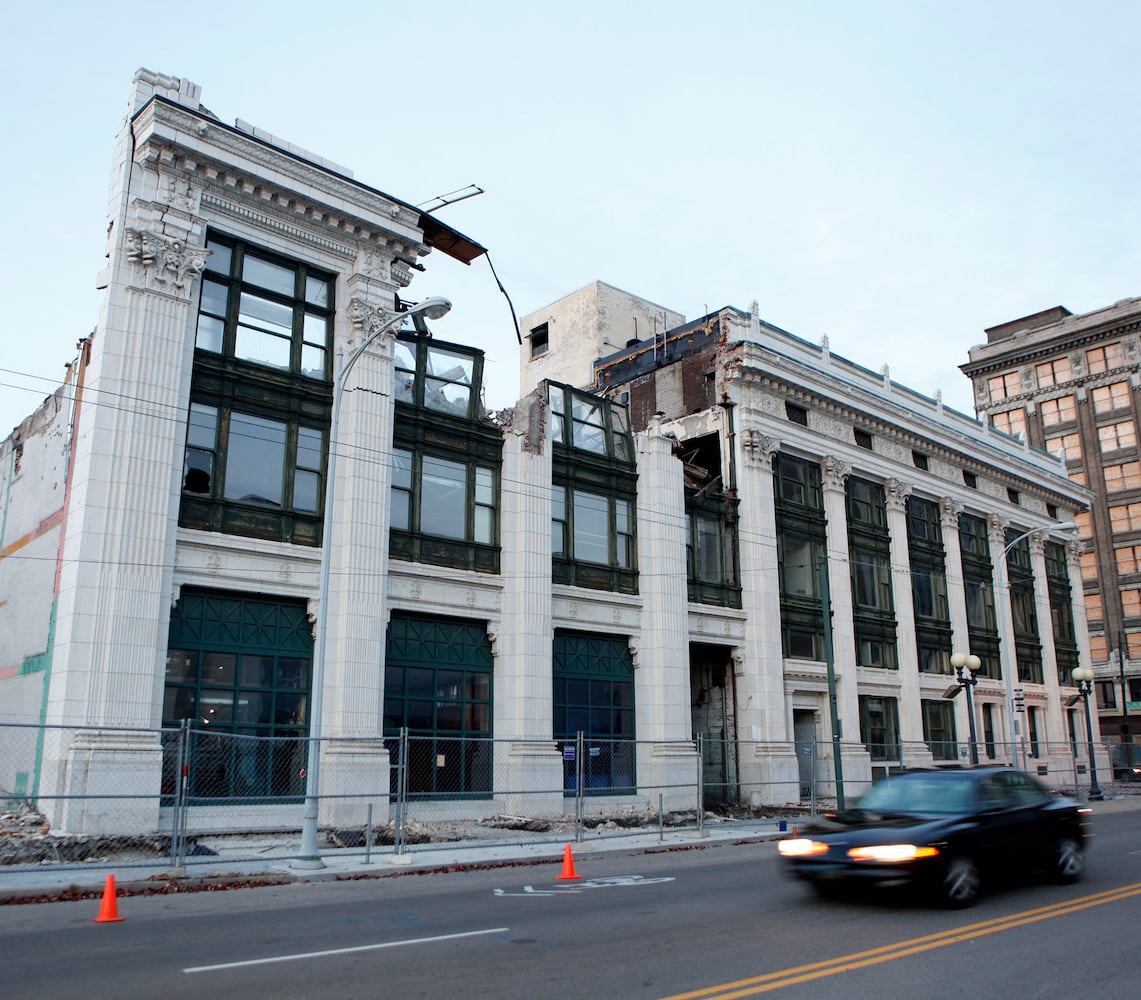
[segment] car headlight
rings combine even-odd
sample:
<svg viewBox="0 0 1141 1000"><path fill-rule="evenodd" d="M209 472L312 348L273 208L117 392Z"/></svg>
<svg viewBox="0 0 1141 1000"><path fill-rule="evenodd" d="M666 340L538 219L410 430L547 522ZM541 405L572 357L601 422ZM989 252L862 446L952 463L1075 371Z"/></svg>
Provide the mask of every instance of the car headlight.
<svg viewBox="0 0 1141 1000"><path fill-rule="evenodd" d="M790 838L778 842L778 850L781 856L788 857L805 857L827 853L829 849L829 844L805 838Z"/></svg>
<svg viewBox="0 0 1141 1000"><path fill-rule="evenodd" d="M905 862L937 856L939 852L938 848L931 846L920 846L909 844L889 844L863 847L856 847L849 849L848 856L854 861L895 862Z"/></svg>

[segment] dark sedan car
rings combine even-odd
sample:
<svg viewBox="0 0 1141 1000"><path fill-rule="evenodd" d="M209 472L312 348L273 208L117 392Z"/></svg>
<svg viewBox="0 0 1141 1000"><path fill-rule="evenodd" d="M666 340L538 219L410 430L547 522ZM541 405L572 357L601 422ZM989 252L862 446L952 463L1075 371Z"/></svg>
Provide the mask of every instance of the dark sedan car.
<svg viewBox="0 0 1141 1000"><path fill-rule="evenodd" d="M1074 800L1051 793L1034 778L1018 770L1003 768L906 772L879 782L849 810L823 815L803 825L799 836L782 840L778 846L783 866L792 877L810 882L823 895L841 886L863 883L913 885L930 892L949 907L971 906L985 878L998 874L1043 872L1061 882L1075 882L1084 875L1089 812Z"/></svg>

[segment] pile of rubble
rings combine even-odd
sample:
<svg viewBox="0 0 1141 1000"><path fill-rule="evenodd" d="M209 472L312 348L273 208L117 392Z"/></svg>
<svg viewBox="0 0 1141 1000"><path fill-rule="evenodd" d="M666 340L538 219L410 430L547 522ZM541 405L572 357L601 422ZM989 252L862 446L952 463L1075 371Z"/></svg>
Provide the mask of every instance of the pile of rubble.
<svg viewBox="0 0 1141 1000"><path fill-rule="evenodd" d="M169 838L160 836L141 837L135 836L81 836L53 833L45 816L27 804L23 803L0 814L0 865L55 864L74 862L95 862L111 857L136 856L140 858L159 857L169 852Z"/></svg>

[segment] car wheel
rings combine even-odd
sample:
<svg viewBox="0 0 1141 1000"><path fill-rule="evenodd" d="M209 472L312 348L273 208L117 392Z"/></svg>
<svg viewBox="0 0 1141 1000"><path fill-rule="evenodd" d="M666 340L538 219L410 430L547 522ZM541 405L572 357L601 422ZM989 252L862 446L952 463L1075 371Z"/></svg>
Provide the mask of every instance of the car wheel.
<svg viewBox="0 0 1141 1000"><path fill-rule="evenodd" d="M1068 837L1063 837L1056 844L1054 854L1053 873L1056 880L1065 883L1071 883L1079 881L1085 873L1085 857L1082 845L1075 839Z"/></svg>
<svg viewBox="0 0 1141 1000"><path fill-rule="evenodd" d="M953 856L947 862L944 868L940 885L940 896L943 903L950 908L962 908L970 906L976 901L980 886L980 877L978 869L973 860L966 856Z"/></svg>

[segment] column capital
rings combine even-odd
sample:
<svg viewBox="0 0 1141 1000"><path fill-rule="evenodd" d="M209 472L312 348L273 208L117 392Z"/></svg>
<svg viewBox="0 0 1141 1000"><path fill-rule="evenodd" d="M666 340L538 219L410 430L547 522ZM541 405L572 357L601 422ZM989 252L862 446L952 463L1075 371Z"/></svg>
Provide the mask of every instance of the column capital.
<svg viewBox="0 0 1141 1000"><path fill-rule="evenodd" d="M773 462L773 456L780 448L780 440L766 435L753 428L743 430L741 443L745 458L751 463L771 471Z"/></svg>
<svg viewBox="0 0 1141 1000"><path fill-rule="evenodd" d="M819 460L823 474L823 484L825 489L830 490L843 491L847 479L851 472L851 465L833 456L825 456Z"/></svg>
<svg viewBox="0 0 1141 1000"><path fill-rule="evenodd" d="M940 498L939 503L942 527L946 529L953 529L957 531L959 526L959 519L964 509L962 503L948 496Z"/></svg>
<svg viewBox="0 0 1141 1000"><path fill-rule="evenodd" d="M885 491L888 510L901 511L905 509L907 501L911 496L913 491L913 486L896 478L889 478L885 484Z"/></svg>
<svg viewBox="0 0 1141 1000"><path fill-rule="evenodd" d="M204 247L189 246L185 240L169 237L146 229L126 228L124 236L126 258L140 276L142 285L186 299L190 297L195 280L199 277L211 252Z"/></svg>

